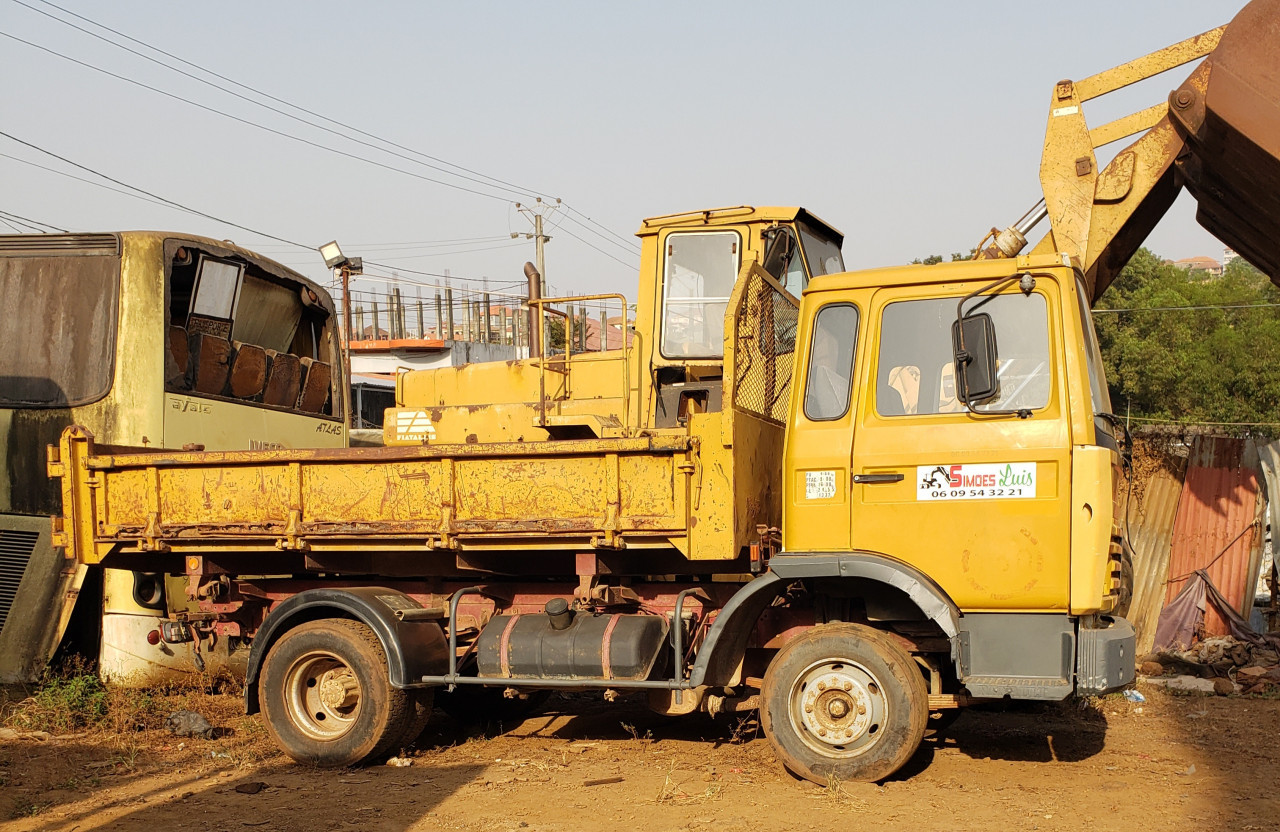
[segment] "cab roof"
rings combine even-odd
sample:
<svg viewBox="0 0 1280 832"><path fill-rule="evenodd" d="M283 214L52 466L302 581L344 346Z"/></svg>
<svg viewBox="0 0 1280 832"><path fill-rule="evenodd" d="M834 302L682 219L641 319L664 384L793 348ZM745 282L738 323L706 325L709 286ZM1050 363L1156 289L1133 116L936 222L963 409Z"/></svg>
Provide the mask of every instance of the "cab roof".
<svg viewBox="0 0 1280 832"><path fill-rule="evenodd" d="M786 206L760 206L740 205L734 206L667 214L645 219L635 235L641 237L655 235L660 229L674 226L701 227L730 225L744 223L791 222L800 221L828 232L838 244L843 244L843 234L831 225L802 207Z"/></svg>
<svg viewBox="0 0 1280 832"><path fill-rule="evenodd" d="M911 264L832 274L816 277L807 286L805 293L913 284L943 283L983 279L993 280L1023 271L1079 268L1067 254L1057 253L1019 256L1013 259L995 259L947 262L931 265Z"/></svg>

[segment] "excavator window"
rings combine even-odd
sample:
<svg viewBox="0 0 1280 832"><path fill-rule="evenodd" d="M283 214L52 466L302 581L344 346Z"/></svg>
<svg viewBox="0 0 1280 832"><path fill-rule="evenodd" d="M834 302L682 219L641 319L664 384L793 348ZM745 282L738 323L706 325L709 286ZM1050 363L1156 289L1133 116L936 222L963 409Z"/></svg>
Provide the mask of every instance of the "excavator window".
<svg viewBox="0 0 1280 832"><path fill-rule="evenodd" d="M724 315L740 265L742 243L740 235L734 231L721 232L694 232L671 234L666 238L665 262L663 284L663 324L661 344L662 355L669 358L718 358L723 356Z"/></svg>
<svg viewBox="0 0 1280 832"><path fill-rule="evenodd" d="M798 222L797 226L804 255L808 263L811 277L844 272L845 268L839 245L818 232L803 222Z"/></svg>
<svg viewBox="0 0 1280 832"><path fill-rule="evenodd" d="M926 415L964 411L955 394L951 331L955 316L956 298L936 298L891 303L884 308L881 323L876 409L880 416ZM997 375L1000 384L997 395L977 406L976 410L1037 410L1049 404L1052 376L1052 363L1049 349L1047 307L1044 296L1034 292L1031 296L998 295L983 305L995 324L1000 357Z"/></svg>

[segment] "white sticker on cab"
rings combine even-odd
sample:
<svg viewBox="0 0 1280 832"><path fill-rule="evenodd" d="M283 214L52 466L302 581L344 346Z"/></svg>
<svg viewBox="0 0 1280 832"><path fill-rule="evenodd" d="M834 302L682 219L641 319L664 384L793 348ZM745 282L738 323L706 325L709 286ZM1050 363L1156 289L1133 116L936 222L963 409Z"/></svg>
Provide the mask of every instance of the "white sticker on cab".
<svg viewBox="0 0 1280 832"><path fill-rule="evenodd" d="M836 472L832 470L805 471L805 500L814 500L833 499L836 495Z"/></svg>
<svg viewBox="0 0 1280 832"><path fill-rule="evenodd" d="M1036 497L1036 464L1032 462L1015 463L938 465L917 467L917 500L1023 499Z"/></svg>

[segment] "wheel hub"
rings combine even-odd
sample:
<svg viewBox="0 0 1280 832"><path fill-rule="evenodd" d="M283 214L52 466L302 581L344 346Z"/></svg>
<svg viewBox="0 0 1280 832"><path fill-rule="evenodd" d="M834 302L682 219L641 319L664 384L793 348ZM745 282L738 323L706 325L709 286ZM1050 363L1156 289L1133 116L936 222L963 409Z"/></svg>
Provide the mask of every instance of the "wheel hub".
<svg viewBox="0 0 1280 832"><path fill-rule="evenodd" d="M861 753L876 741L887 712L887 703L881 687L873 675L859 665L844 660L826 660L810 667L796 679L791 698L791 720L806 743L827 756L851 756Z"/></svg>
<svg viewBox="0 0 1280 832"><path fill-rule="evenodd" d="M287 672L285 682L286 702L291 721L303 732L315 739L330 740L343 736L352 727L360 710L361 688L355 673L339 656L323 651L315 651L298 658Z"/></svg>
<svg viewBox="0 0 1280 832"><path fill-rule="evenodd" d="M340 670L331 670L324 673L318 685L320 702L328 709L340 709L349 708L358 702L359 692L359 686L354 676L349 669L344 668Z"/></svg>

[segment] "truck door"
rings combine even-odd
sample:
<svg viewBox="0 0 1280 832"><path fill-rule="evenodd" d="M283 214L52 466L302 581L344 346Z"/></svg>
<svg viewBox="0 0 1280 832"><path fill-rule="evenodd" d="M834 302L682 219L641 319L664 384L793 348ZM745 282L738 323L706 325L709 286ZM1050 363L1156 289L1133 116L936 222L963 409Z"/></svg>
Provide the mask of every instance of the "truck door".
<svg viewBox="0 0 1280 832"><path fill-rule="evenodd" d="M872 299L861 396L854 433L850 496L853 548L880 552L910 563L937 581L963 610L1066 610L1069 601L1070 433L1062 359L1062 327L1056 282L1043 277L1028 296L1015 289L987 299L981 307L995 322L998 356L999 393L977 407L985 411L1021 410L1023 415L979 415L969 412L955 396L952 333L959 297L977 286L957 289L953 296L940 297L937 285L879 290Z"/></svg>

